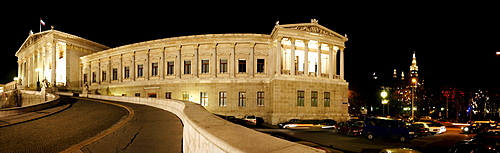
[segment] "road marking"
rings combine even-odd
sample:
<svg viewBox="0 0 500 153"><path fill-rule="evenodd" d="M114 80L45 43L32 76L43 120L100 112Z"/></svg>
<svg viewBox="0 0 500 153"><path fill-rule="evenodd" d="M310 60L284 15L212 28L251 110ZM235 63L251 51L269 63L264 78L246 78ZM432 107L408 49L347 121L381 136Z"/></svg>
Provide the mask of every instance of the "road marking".
<svg viewBox="0 0 500 153"><path fill-rule="evenodd" d="M67 149L61 152L62 153L80 153L82 152L80 149L94 142L99 140L112 133L120 128L126 123L131 120L134 115L134 111L128 107L118 104L110 102L102 101L103 100L89 99L76 97L72 97L74 98L82 100L87 100L99 102L113 105L121 107L126 109L129 113L129 115L123 120L113 125L112 127L105 130L99 134L98 135L86 140Z"/></svg>

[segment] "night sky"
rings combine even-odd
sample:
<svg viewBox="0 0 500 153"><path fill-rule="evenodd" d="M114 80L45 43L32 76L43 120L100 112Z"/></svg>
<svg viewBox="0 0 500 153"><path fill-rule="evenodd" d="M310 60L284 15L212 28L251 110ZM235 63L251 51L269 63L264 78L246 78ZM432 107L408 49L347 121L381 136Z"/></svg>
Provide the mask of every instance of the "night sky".
<svg viewBox="0 0 500 153"><path fill-rule="evenodd" d="M73 4L66 7L59 5L55 7L38 7L34 4L11 4L0 9L2 35L0 60L4 71L0 77L0 83L7 83L18 74L15 53L28 36L29 31L39 32L39 21L41 17L46 24L41 31L48 30L52 24L57 30L79 36L113 48L124 45L145 41L173 37L204 34L245 33L270 34L277 20L280 24L309 23L311 19L317 19L320 24L342 35L347 34L348 40L345 51L345 79L352 84L360 85L370 80L374 71L379 78L390 78L395 68L399 75L403 69L407 73L411 65L412 55L416 51L419 74L430 84L447 85L451 84L465 88L500 88L498 69L500 65L500 58L495 55L495 51L500 51L500 10L492 4L471 4L467 3L453 4L374 3L353 5L333 3L328 5L319 3L305 2L298 4L291 2L284 2L277 4L253 2L246 3L229 3L217 4L210 2L205 5L185 4L126 4L122 5L82 4Z"/></svg>

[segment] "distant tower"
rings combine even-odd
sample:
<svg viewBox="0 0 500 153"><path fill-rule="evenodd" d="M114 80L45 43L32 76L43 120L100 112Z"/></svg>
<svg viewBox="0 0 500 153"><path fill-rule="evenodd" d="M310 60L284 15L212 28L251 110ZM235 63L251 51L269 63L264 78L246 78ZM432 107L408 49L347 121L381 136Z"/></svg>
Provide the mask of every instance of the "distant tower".
<svg viewBox="0 0 500 153"><path fill-rule="evenodd" d="M417 67L415 52L413 54L412 65L410 67L410 78L418 77L418 65Z"/></svg>
<svg viewBox="0 0 500 153"><path fill-rule="evenodd" d="M393 76L393 78L397 79L397 74L396 69L394 69Z"/></svg>
<svg viewBox="0 0 500 153"><path fill-rule="evenodd" d="M404 71L402 71L401 74L401 80L404 80L405 76L404 75Z"/></svg>

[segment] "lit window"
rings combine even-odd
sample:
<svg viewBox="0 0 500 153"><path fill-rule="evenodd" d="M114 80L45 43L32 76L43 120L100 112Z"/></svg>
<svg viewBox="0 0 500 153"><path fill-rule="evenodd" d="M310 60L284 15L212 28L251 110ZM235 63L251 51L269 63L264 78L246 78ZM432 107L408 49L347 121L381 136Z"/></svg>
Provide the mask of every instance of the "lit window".
<svg viewBox="0 0 500 153"><path fill-rule="evenodd" d="M330 107L330 92L324 92L324 107Z"/></svg>
<svg viewBox="0 0 500 153"><path fill-rule="evenodd" d="M183 92L182 95L182 100L185 101L189 101L189 93L187 92Z"/></svg>
<svg viewBox="0 0 500 153"><path fill-rule="evenodd" d="M246 105L246 93L244 92L239 92L239 97L238 106L243 107Z"/></svg>
<svg viewBox="0 0 500 153"><path fill-rule="evenodd" d="M219 106L226 106L227 94L227 92L219 92Z"/></svg>
<svg viewBox="0 0 500 153"><path fill-rule="evenodd" d="M257 106L264 106L264 92L263 91L259 91L258 93L257 91Z"/></svg>
<svg viewBox="0 0 500 153"><path fill-rule="evenodd" d="M319 106L317 105L318 103L318 92L316 91L311 91L311 106L315 107Z"/></svg>
<svg viewBox="0 0 500 153"><path fill-rule="evenodd" d="M304 98L305 92L303 91L297 91L297 106L304 106Z"/></svg>
<svg viewBox="0 0 500 153"><path fill-rule="evenodd" d="M200 92L200 105L205 106L209 105L208 104L208 93L206 92Z"/></svg>

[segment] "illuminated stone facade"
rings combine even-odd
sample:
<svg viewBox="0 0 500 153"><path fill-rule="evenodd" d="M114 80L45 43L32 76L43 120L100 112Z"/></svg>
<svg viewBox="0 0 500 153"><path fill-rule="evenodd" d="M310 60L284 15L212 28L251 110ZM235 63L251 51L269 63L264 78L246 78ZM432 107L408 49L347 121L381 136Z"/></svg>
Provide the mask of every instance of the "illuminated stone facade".
<svg viewBox="0 0 500 153"><path fill-rule="evenodd" d="M78 75L79 85L84 93L123 96L133 96L177 99L195 102L200 104L213 113L241 117L247 114L263 117L265 121L274 124L295 118L308 119L325 119L346 120L348 116L347 104L348 84L344 78L344 43L347 38L318 24L317 19L309 23L280 25L277 23L270 35L260 34L218 34L198 35L168 38L137 43L109 49L86 55L80 57L80 64L74 73ZM69 71L74 72L73 66Z"/></svg>

